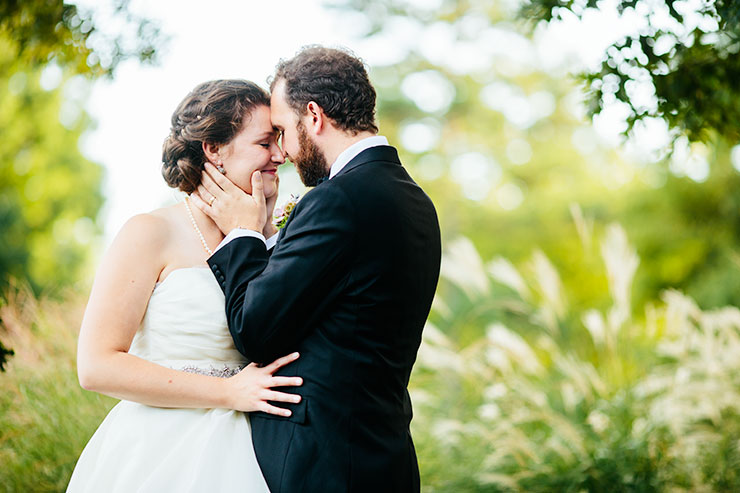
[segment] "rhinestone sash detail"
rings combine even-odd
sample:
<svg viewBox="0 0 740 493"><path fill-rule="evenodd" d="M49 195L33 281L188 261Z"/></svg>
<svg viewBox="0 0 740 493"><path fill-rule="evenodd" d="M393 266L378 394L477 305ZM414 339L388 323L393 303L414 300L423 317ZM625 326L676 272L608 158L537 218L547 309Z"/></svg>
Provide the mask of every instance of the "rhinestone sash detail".
<svg viewBox="0 0 740 493"><path fill-rule="evenodd" d="M181 371L222 378L228 378L234 376L248 365L243 365L234 367L230 367L226 365L219 367L209 366L211 367L199 367L192 365L188 365L180 368Z"/></svg>

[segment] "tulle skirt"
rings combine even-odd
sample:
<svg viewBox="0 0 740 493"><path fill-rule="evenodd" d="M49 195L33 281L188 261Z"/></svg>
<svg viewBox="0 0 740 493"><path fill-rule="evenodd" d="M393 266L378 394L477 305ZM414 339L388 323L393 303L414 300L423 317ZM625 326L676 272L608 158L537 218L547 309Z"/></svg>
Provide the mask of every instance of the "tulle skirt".
<svg viewBox="0 0 740 493"><path fill-rule="evenodd" d="M258 465L252 443L250 426L247 416L243 413L225 409L181 409L157 408L123 400L114 407L97 430L81 454L67 489L69 493L86 492L158 492L269 492Z"/></svg>

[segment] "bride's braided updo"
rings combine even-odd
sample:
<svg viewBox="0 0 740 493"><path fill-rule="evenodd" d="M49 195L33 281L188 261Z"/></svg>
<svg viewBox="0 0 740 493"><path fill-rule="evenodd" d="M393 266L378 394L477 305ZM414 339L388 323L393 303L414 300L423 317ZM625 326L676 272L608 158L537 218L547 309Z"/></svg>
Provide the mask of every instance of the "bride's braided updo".
<svg viewBox="0 0 740 493"><path fill-rule="evenodd" d="M244 80L216 80L200 84L188 94L178 106L172 116L170 134L164 141L162 153L162 175L169 186L187 193L195 191L200 182L206 159L201 145L205 142L222 145L228 144L243 128L248 122L253 108L263 105L269 106L269 95L262 88L251 82Z"/></svg>

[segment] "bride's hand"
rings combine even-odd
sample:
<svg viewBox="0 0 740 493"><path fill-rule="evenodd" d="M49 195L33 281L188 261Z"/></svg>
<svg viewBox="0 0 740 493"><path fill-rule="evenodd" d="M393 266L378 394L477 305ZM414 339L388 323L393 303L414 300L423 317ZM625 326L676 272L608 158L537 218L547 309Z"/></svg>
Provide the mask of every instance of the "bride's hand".
<svg viewBox="0 0 740 493"><path fill-rule="evenodd" d="M263 368L254 363L250 364L237 374L227 379L227 384L230 388L228 392L229 408L240 411L247 412L259 411L280 416L288 417L292 414L290 410L271 405L268 401L295 403L300 402L300 395L271 390L275 387L292 386L300 386L303 382L301 377L274 376L275 371L299 358L299 354L296 352L278 359Z"/></svg>
<svg viewBox="0 0 740 493"><path fill-rule="evenodd" d="M190 196L191 202L212 219L224 235L238 227L260 232L264 229L266 214L266 201L264 195L261 172L256 170L252 175L252 195L248 194L236 185L227 177L218 172L210 162L205 162L200 185Z"/></svg>

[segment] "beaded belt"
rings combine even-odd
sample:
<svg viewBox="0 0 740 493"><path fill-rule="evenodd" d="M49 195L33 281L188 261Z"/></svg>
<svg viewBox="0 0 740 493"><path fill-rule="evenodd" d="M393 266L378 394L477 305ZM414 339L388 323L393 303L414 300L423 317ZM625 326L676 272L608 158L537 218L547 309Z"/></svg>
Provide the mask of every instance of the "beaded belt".
<svg viewBox="0 0 740 493"><path fill-rule="evenodd" d="M179 370L185 372L217 377L222 378L228 378L234 376L247 366L243 365L231 367L224 365L220 367L216 367L212 365L208 367L200 367L193 365L188 365L180 368Z"/></svg>

